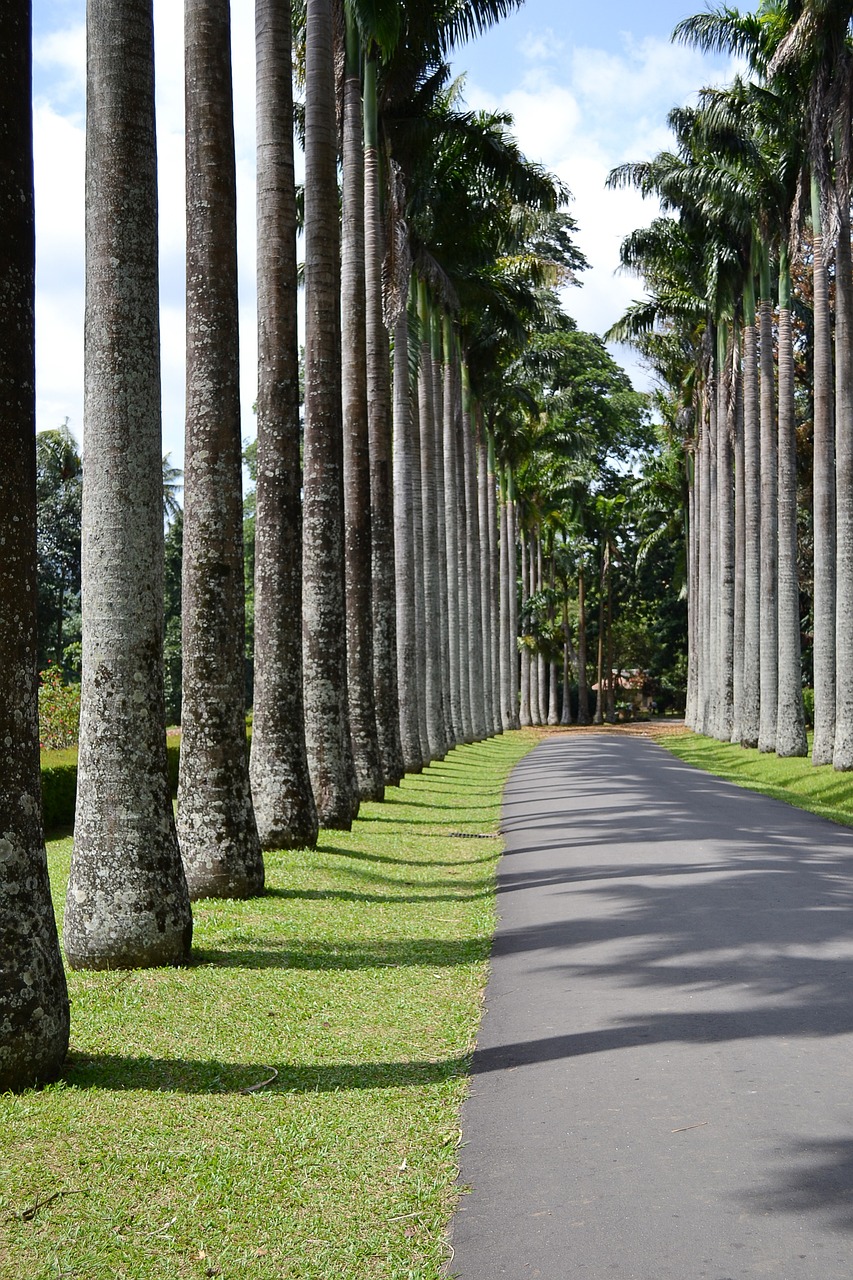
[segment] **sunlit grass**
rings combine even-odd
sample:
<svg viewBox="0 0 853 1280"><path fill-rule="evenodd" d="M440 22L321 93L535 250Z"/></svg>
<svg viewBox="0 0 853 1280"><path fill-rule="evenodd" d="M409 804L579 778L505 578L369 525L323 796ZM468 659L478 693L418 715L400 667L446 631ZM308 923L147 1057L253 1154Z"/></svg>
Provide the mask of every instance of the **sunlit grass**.
<svg viewBox="0 0 853 1280"><path fill-rule="evenodd" d="M754 790L844 825L853 825L853 774L835 771L830 765L814 767L809 757L780 759L771 753L764 753L691 733L659 737L660 743L680 759L736 784Z"/></svg>
<svg viewBox="0 0 853 1280"><path fill-rule="evenodd" d="M71 974L72 1050L63 1081L39 1093L0 1097L0 1276L3 1280L237 1278L248 1280L437 1280L448 1253L443 1235L454 1203L458 1122L494 923L494 872L501 844L496 835L502 789L510 768L538 741L532 734L516 733L457 751L389 792L385 805L365 805L352 833L325 832L319 850L268 856L268 894L254 901L196 903L193 965L181 970ZM60 912L70 853L69 839L50 845L51 875Z"/></svg>

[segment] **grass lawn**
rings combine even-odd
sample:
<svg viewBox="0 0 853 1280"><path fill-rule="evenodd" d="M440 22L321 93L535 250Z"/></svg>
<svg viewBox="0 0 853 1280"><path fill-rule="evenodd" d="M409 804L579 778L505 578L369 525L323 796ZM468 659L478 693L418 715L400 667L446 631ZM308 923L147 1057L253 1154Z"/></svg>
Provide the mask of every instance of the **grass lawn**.
<svg viewBox="0 0 853 1280"><path fill-rule="evenodd" d="M686 732L658 737L659 743L682 760L727 780L845 825L853 825L853 774L836 772L831 765L814 767L809 757L780 759L774 755Z"/></svg>
<svg viewBox="0 0 853 1280"><path fill-rule="evenodd" d="M193 964L185 969L71 974L72 1034L68 1066L62 1081L41 1091L0 1097L0 1277L4 1280L195 1280L217 1276L227 1280L436 1280L449 1253L444 1234L456 1197L458 1123L495 918L494 871L502 842L496 837L501 792L509 770L539 739L522 731L461 749L389 792L385 805L366 804L352 833L325 832L319 850L267 856L267 894L257 901L196 903ZM70 854L68 839L49 844L51 875L60 915Z"/></svg>

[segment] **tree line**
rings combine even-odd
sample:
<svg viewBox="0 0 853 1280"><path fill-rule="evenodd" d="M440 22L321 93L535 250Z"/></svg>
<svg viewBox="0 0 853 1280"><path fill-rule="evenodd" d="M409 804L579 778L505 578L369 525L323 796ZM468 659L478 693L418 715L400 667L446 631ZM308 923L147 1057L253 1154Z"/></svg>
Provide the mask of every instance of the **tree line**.
<svg viewBox="0 0 853 1280"><path fill-rule="evenodd" d="M507 115L467 111L446 64L451 48L509 12L512 0L470 0L452 5L257 1L258 392L250 590L254 669L251 746L247 751L245 678L246 570L238 386L236 206L228 0L186 0L187 390L184 504L170 526L173 553L164 561L164 461L161 455L153 34L151 0L89 0L87 18L85 427L81 503L81 704L76 822L63 937L67 964L78 969L183 964L191 951L193 898L258 895L264 888L263 850L313 846L322 827L349 828L361 804L461 743L571 713L587 718L587 636L598 639L596 719L613 713L619 591L639 593L629 541L656 545L667 487L629 463L653 438L645 404L594 336L582 334L560 308L557 292L583 268L562 184L519 152ZM64 609L78 585L59 550L38 560L33 331L34 268L29 6L5 0L0 114L14 123L1 137L3 388L9 426L9 502L0 509L0 712L5 750L0 801L0 943L5 971L0 1016L0 1089L55 1076L68 1043L68 1001L48 887L39 798L37 593L50 579L54 613L42 612L42 642L65 654ZM181 748L176 818L169 791L165 753L164 594L180 607ZM297 229L304 228L305 343L301 370L297 331ZM55 465L80 468L69 433L55 438ZM294 132L305 148L305 187L294 184ZM589 587L598 618L585 615Z"/></svg>

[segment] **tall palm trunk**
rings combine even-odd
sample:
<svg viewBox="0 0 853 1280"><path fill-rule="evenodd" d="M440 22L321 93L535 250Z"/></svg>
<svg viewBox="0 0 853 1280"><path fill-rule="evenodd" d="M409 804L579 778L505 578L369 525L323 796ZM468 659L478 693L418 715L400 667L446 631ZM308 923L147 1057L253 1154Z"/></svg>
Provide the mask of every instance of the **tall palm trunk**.
<svg viewBox="0 0 853 1280"><path fill-rule="evenodd" d="M235 169L228 0L185 0L187 203L187 373L184 524L182 574L182 733L178 793L178 834L191 898L252 896L263 891L264 869L250 791L245 719L244 640L244 579L242 533L242 469L240 418Z"/></svg>
<svg viewBox="0 0 853 1280"><path fill-rule="evenodd" d="M522 638L524 642L520 651L520 726L525 727L532 726L531 651L527 641L529 637L525 634ZM530 562L525 528L522 524L520 532L521 589L522 610L530 597Z"/></svg>
<svg viewBox="0 0 853 1280"><path fill-rule="evenodd" d="M537 657L537 682L539 723L543 725L547 723L548 713L548 699L547 682L548 666L544 653L540 647ZM543 561L543 552L541 528L537 528L536 537L536 560L537 592L542 593L544 586Z"/></svg>
<svg viewBox="0 0 853 1280"><path fill-rule="evenodd" d="M250 769L253 800L261 847L269 849L314 846L319 827L306 754L302 681L301 475L297 320L296 207L294 177L290 8L273 0L256 0L258 273L258 398L257 403L258 459L256 497L254 656L254 698Z"/></svg>
<svg viewBox="0 0 853 1280"><path fill-rule="evenodd" d="M396 321L394 332L394 368L393 375L394 397L394 526L395 578L397 586L397 614L396 625L400 736L406 772L420 772L424 765L420 729L418 665L413 498L413 472L411 415L412 411L409 380L408 353L408 317L404 309Z"/></svg>
<svg viewBox="0 0 853 1280"><path fill-rule="evenodd" d="M733 644L733 689L732 722L730 741L740 743L743 706L743 671L744 617L746 592L745 573L745 497L742 366L740 337L736 336L734 408L734 595Z"/></svg>
<svg viewBox="0 0 853 1280"><path fill-rule="evenodd" d="M462 715L459 632L459 616L460 612L458 564L459 523L458 512L456 430L452 356L453 342L450 318L445 316L443 322L443 465L444 483L447 591L450 716L453 732L453 739L457 744L465 739Z"/></svg>
<svg viewBox="0 0 853 1280"><path fill-rule="evenodd" d="M541 715L539 685L540 668L538 651L536 647L531 651L530 660L530 711L531 723L537 726L541 724ZM529 596L534 597L538 594L539 586L537 571L538 560L537 555L538 533L536 526L532 526L528 546L529 567L528 572Z"/></svg>
<svg viewBox="0 0 853 1280"><path fill-rule="evenodd" d="M467 543L466 552L468 591L468 661L472 735L477 741L486 737L484 694L484 651L483 646L484 624L481 609L481 556L477 469L474 433L474 413L467 364L462 362L462 384L463 406L462 436L464 451L464 465Z"/></svg>
<svg viewBox="0 0 853 1280"><path fill-rule="evenodd" d="M4 498L0 508L0 740L5 744L0 764L0 830L3 834L3 855L0 859L0 948L3 976L0 986L0 1091L24 1089L57 1076L66 1055L69 1033L69 1004L50 892L42 820L38 711L34 305L35 275L31 47L31 7L19 0L1 0L0 11L4 36L0 49L0 118L5 123L0 139L0 279L0 395L4 409Z"/></svg>
<svg viewBox="0 0 853 1280"><path fill-rule="evenodd" d="M773 353L772 304L770 297L770 270L766 252L763 257L761 273L761 296L759 308L760 341L760 429L761 473L761 549L760 592L761 596L759 750L766 752L774 751L776 742L778 681L778 474Z"/></svg>
<svg viewBox="0 0 853 1280"><path fill-rule="evenodd" d="M500 515L499 552L500 556L499 607L500 628L499 673L501 727L505 732L513 728L511 682L511 668L515 660L515 638L512 631L510 603L510 593L515 591L514 555L511 551L509 540L509 507L505 471L501 469L499 507Z"/></svg>
<svg viewBox="0 0 853 1280"><path fill-rule="evenodd" d="M471 587L469 575L469 520L467 476L465 455L466 451L461 395L461 362L457 351L454 360L454 433L456 486L458 606L458 634L460 693L462 724L462 740L468 744L476 739L472 717L470 647L470 611L469 598Z"/></svg>
<svg viewBox="0 0 853 1280"><path fill-rule="evenodd" d="M400 737L396 627L396 587L394 554L391 381L389 336L383 317L382 294L382 265L384 258L384 239L382 218L375 58L366 58L364 76L365 279L366 300L366 340L372 556L371 565L374 679L374 699L379 750L386 785L396 785L405 772Z"/></svg>
<svg viewBox="0 0 853 1280"><path fill-rule="evenodd" d="M761 476L758 350L753 282L750 274L744 293L743 366L744 441L743 452L744 487L744 623L742 693L739 742L746 747L757 747L759 732L760 700L760 638L762 607L761 582Z"/></svg>
<svg viewBox="0 0 853 1280"><path fill-rule="evenodd" d="M306 309L303 570L303 646L306 735L310 773L321 826L349 829L358 808L350 734L346 674L346 636L343 566L342 410L341 405L339 303L340 265L339 249L336 110L331 0L307 0L306 25L305 176L305 305Z"/></svg>
<svg viewBox="0 0 853 1280"><path fill-rule="evenodd" d="M422 487L422 536L423 554L425 673L425 715L430 759L441 759L447 752L442 702L442 670L440 598L439 536L437 466L430 308L425 284L422 280L418 286L418 311L421 340L418 386L420 414L420 444Z"/></svg>
<svg viewBox="0 0 853 1280"><path fill-rule="evenodd" d="M778 685L776 751L779 756L805 756L808 749L805 729L802 690L799 591L797 564L797 463L794 392L794 362L790 302L790 273L786 246L782 244L780 252L778 347Z"/></svg>
<svg viewBox="0 0 853 1280"><path fill-rule="evenodd" d="M720 579L719 502L720 415L718 411L719 403L719 383L720 371L715 357L713 364L713 373L709 380L709 441L710 451L708 476L711 538L709 563L708 638L708 707L706 733L712 736L719 736L721 683L720 678L720 602L721 583Z"/></svg>
<svg viewBox="0 0 853 1280"><path fill-rule="evenodd" d="M814 178L812 189L814 320L814 446L813 479L814 535L814 727L813 764L830 763L833 758L836 714L835 579L836 534L835 529L835 450L832 393L832 357L828 283L824 255L819 191Z"/></svg>
<svg viewBox="0 0 853 1280"><path fill-rule="evenodd" d="M708 638L709 616L710 514L708 478L710 466L710 455L705 397L701 396L699 410L699 434L696 461L695 484L696 490L697 566L696 657L697 675L695 729L700 734L706 733L708 720Z"/></svg>
<svg viewBox="0 0 853 1280"><path fill-rule="evenodd" d="M84 446L88 456L83 488L82 571L83 653L75 840L64 921L65 954L72 968L126 968L184 963L189 955L193 922L174 824L167 772L163 678L163 532L157 248L157 195L151 0L91 0L87 13L87 84L85 415Z"/></svg>
<svg viewBox="0 0 853 1280"><path fill-rule="evenodd" d="M424 477L422 463L422 438L417 381L419 372L410 370L411 379L409 388L410 404L412 486L412 532L414 559L415 612L415 641L416 645L418 726L423 764L428 765L433 756L427 724L426 685L427 650L426 633L424 526ZM414 301L410 309L410 330L415 331L416 307Z"/></svg>
<svg viewBox="0 0 853 1280"><path fill-rule="evenodd" d="M486 495L487 509L489 559L489 605L491 645L491 664L492 718L493 732L499 734L504 730L501 691L501 642L499 626L501 590L500 541L500 520L498 510L498 486L493 435L489 431L487 441L486 477L487 490Z"/></svg>
<svg viewBox="0 0 853 1280"><path fill-rule="evenodd" d="M586 587L584 566L582 560L578 567L578 641L577 664L578 706L577 724L586 725L590 723L588 682L587 677L587 627L586 604Z"/></svg>
<svg viewBox="0 0 853 1280"><path fill-rule="evenodd" d="M441 318L439 312L433 307L430 319L434 430L433 447L435 486L436 553L438 572L438 614L437 618L441 690L441 710L444 742L448 751L455 743L450 702L450 668L447 547L446 536L446 507L444 461L444 398L441 356Z"/></svg>
<svg viewBox="0 0 853 1280"><path fill-rule="evenodd" d="M838 239L836 247L836 309L835 316L837 532L837 558L836 663L837 679L836 702L837 711L833 763L837 770L853 769L853 622L853 380L853 269L851 259L850 192L842 173L840 177Z"/></svg>
<svg viewBox="0 0 853 1280"><path fill-rule="evenodd" d="M718 669L718 704L716 734L723 742L730 742L732 734L733 708L735 582L734 507L732 444L735 402L727 361L728 341L726 328L721 324L718 331L717 490L719 582Z"/></svg>
<svg viewBox="0 0 853 1280"><path fill-rule="evenodd" d="M481 412L477 412L476 456L477 501L479 520L478 538L480 554L480 601L482 673L483 727L484 736L491 736L495 731L492 675L492 630L495 620L492 597L492 564L489 522L490 516L488 497L488 487L489 483L487 449L483 436L484 429Z"/></svg>
<svg viewBox="0 0 853 1280"><path fill-rule="evenodd" d="M358 791L362 800L382 800L384 793L384 779L378 742L373 682L372 552L367 377L364 154L360 43L351 10L347 6L345 69L343 88L343 172L341 277L343 449L347 683L352 747Z"/></svg>
<svg viewBox="0 0 853 1280"><path fill-rule="evenodd" d="M604 666L605 654L605 611L607 572L607 543L601 548L601 565L599 579L598 625L596 674L597 678L596 700L593 718L593 723L597 725L603 725L606 705L605 672Z"/></svg>
<svg viewBox="0 0 853 1280"><path fill-rule="evenodd" d="M695 731L697 724L697 682L698 676L697 643L698 563L698 551L697 452L695 439L689 444L686 457L687 483L688 570L688 586L687 613L688 621L687 688L685 710L685 724Z"/></svg>
<svg viewBox="0 0 853 1280"><path fill-rule="evenodd" d="M509 596L511 657L510 668L511 725L514 730L520 727L519 712L519 665L517 641L519 635L517 550L518 534L518 516L513 472L510 467L508 477L508 529L510 588Z"/></svg>
<svg viewBox="0 0 853 1280"><path fill-rule="evenodd" d="M568 598L567 583L563 583L564 593L562 611L563 651L563 681L562 704L559 723L565 725L571 725L571 670L573 658L573 650L568 612Z"/></svg>

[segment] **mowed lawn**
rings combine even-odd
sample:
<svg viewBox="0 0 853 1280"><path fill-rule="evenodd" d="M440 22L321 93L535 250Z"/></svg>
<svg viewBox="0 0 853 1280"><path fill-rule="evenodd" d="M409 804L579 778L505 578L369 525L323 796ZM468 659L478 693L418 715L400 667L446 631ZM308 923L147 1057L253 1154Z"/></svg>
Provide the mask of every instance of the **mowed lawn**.
<svg viewBox="0 0 853 1280"><path fill-rule="evenodd" d="M267 856L268 893L258 901L196 903L193 963L187 969L71 974L72 1032L68 1069L60 1082L41 1091L0 1097L0 1271L1 1280L164 1280L215 1277L261 1280L431 1280L450 1257L445 1232L456 1197L458 1118L477 1026L495 915L494 890L500 798L509 770L539 739L523 731L457 750L389 791L386 803L365 805L352 833L323 832L318 850ZM60 918L71 841L49 844L52 885Z"/></svg>
<svg viewBox="0 0 853 1280"><path fill-rule="evenodd" d="M834 770L831 765L814 767L809 757L780 759L771 753L764 753L688 732L658 736L657 741L680 759L727 780L845 825L853 825L853 774Z"/></svg>

